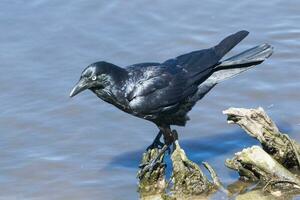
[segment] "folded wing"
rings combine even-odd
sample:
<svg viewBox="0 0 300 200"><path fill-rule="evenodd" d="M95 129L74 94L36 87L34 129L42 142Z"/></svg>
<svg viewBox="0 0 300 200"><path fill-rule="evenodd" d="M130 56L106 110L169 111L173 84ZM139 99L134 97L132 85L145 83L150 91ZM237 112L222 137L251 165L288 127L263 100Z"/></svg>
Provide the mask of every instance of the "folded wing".
<svg viewBox="0 0 300 200"><path fill-rule="evenodd" d="M128 93L127 98L129 102L129 105L134 111L145 114L150 114L160 112L168 111L175 107L183 100L187 97L194 94L197 90L197 86L190 85L186 71L181 68L174 69L170 69L170 67L163 66L157 67L151 73L148 68L145 72L144 78L140 79L131 91ZM150 74L148 73L153 74L150 76L146 76Z"/></svg>

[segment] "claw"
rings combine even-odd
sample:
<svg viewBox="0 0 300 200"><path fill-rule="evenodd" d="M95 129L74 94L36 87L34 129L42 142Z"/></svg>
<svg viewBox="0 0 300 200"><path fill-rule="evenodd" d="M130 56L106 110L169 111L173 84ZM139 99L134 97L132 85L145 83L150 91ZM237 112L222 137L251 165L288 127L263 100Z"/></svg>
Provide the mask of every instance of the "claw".
<svg viewBox="0 0 300 200"><path fill-rule="evenodd" d="M166 165L163 163L162 163L159 161L152 160L150 163L147 163L139 166L141 169L138 175L138 178L141 179L145 176L146 173L149 173L150 174L160 166L162 165Z"/></svg>
<svg viewBox="0 0 300 200"><path fill-rule="evenodd" d="M162 135L162 132L160 131L155 138L152 144L151 145L147 147L146 151L150 151L149 150L157 148L157 149L161 149L164 145L165 144L161 142L160 139Z"/></svg>
<svg viewBox="0 0 300 200"><path fill-rule="evenodd" d="M164 146L164 145L165 144L160 141L154 141L151 145L146 148L146 151L150 151L149 150L157 148L160 149Z"/></svg>
<svg viewBox="0 0 300 200"><path fill-rule="evenodd" d="M176 140L177 140L178 136L176 130L173 130L168 138L170 140L166 140L164 137L165 141L165 144L160 141L160 139L163 133L162 131L159 132L153 142L147 149L146 153L150 155L151 155L151 150L158 150L159 148L159 152L154 159L150 160L151 158L143 164L142 164L139 166L140 170L138 174L138 178L141 180L145 175L146 173L150 173L148 174L151 175L153 171L157 169L158 167L166 165L163 162L163 157L166 152L168 152L169 155L172 152L170 147L172 143Z"/></svg>
<svg viewBox="0 0 300 200"><path fill-rule="evenodd" d="M145 164L140 165L141 170L140 171L138 175L138 176L140 179L148 172L150 172L150 174L158 167L162 165L164 165L163 160L165 152L169 149L169 145L164 145L157 155L156 155L154 159L150 160L150 162L146 162Z"/></svg>

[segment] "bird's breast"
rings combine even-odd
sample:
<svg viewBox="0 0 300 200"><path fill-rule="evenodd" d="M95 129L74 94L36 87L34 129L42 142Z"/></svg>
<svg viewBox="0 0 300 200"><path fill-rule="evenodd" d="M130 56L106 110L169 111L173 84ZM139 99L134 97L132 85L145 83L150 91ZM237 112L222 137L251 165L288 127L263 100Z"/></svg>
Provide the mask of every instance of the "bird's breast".
<svg viewBox="0 0 300 200"><path fill-rule="evenodd" d="M115 92L115 94L112 90L102 89L100 90L94 90L93 92L101 99L106 102L111 104L125 112L130 112L130 108L129 107L128 102L124 96L122 92Z"/></svg>

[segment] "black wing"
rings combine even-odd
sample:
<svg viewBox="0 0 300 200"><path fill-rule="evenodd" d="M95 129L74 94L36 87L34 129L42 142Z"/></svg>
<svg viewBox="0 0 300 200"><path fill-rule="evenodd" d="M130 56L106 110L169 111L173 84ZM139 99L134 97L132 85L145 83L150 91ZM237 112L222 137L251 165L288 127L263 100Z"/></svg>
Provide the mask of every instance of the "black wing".
<svg viewBox="0 0 300 200"><path fill-rule="evenodd" d="M155 66L149 66L148 63L137 64L129 67L129 71L134 72L133 79L135 79L133 86L126 95L130 106L134 112L148 114L170 110L182 101L196 93L198 89L198 85L207 79L213 72L214 67L218 64L221 58L244 38L248 35L248 31L240 31L226 38L213 48L196 51L179 56L174 59L167 60L163 64L153 63Z"/></svg>
<svg viewBox="0 0 300 200"><path fill-rule="evenodd" d="M219 63L223 56L227 53L242 40L248 35L249 31L240 31L227 37L214 47L207 49L200 50L181 55L173 59L168 60L162 63L166 65L181 66L188 71L190 81L194 81L198 82L198 84L202 82L208 78L211 74L215 66Z"/></svg>
<svg viewBox="0 0 300 200"><path fill-rule="evenodd" d="M127 98L129 102L129 105L133 111L138 113L149 114L166 111L171 109L178 104L183 100L193 94L197 91L197 87L195 84L194 86L189 84L187 73L181 68L177 67L177 68L165 66L161 66L149 67L144 70L142 74L138 74L140 77L135 83L133 88L127 93ZM135 72L138 70L134 70Z"/></svg>

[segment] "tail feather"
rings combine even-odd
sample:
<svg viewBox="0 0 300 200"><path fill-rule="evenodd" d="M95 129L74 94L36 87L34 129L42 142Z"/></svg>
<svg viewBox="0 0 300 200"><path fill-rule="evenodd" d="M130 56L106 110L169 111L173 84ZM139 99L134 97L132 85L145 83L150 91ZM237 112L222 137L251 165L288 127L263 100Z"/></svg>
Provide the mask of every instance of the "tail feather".
<svg viewBox="0 0 300 200"><path fill-rule="evenodd" d="M257 46L247 50L241 53L227 59L221 62L216 68L217 69L225 68L227 67L232 68L235 66L239 67L241 65L245 65L245 67L250 66L255 64L259 64L272 55L273 51L273 47L271 45L267 44L264 44Z"/></svg>
<svg viewBox="0 0 300 200"><path fill-rule="evenodd" d="M214 66L219 63L223 56L235 46L249 34L249 32L247 31L240 31L236 33L229 36L224 39L217 45L212 48L204 49L191 52L178 56L174 59L169 59L163 63L168 65L173 64L183 66L186 70L190 72L191 76L197 76L197 74L202 73L202 72L212 68L212 66Z"/></svg>
<svg viewBox="0 0 300 200"><path fill-rule="evenodd" d="M237 75L261 63L273 54L273 48L271 45L267 44L262 44L262 45L252 48L225 60L215 67L214 72L209 79L210 79L217 82L216 83L227 79Z"/></svg>
<svg viewBox="0 0 300 200"><path fill-rule="evenodd" d="M227 37L220 42L219 44L214 47L215 51L215 52L220 59L226 54L234 47L244 39L249 33L248 31L243 30L241 31L240 31Z"/></svg>

